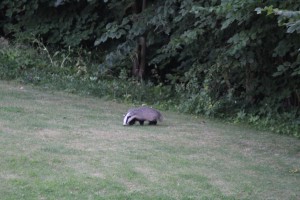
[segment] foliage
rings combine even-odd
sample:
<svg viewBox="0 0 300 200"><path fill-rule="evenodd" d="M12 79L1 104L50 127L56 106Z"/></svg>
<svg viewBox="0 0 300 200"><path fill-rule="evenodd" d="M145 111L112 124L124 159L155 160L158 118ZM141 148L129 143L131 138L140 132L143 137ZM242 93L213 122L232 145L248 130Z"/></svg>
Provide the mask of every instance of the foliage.
<svg viewBox="0 0 300 200"><path fill-rule="evenodd" d="M102 8L105 4L101 1L57 1L49 0L15 1L5 0L0 2L0 8L2 11L2 17L0 14L0 23L3 27L3 33L6 35L12 35L16 38L25 40L32 37L43 37L48 45L61 45L65 47L73 46L87 45L92 37L94 39L94 35L100 32L104 25L103 17L106 13ZM63 4L56 2L64 2Z"/></svg>
<svg viewBox="0 0 300 200"><path fill-rule="evenodd" d="M5 73L13 79L18 77L20 62L25 55L28 65L26 73L39 70L56 83L60 80L69 81L73 88L77 85L102 96L108 95L114 98L121 98L127 101L150 101L151 103L176 104L178 109L185 112L232 119L237 122L244 121L279 132L299 136L300 119L300 61L299 48L300 16L299 12L300 4L292 0L280 1L204 0L167 0L163 1L148 0L146 9L138 13L133 11L134 0L89 1L83 0L71 1L53 0L13 1L5 0L0 2L0 32L7 37L26 41L37 48L43 57L41 63L47 61L49 66L37 67L26 54L9 57L10 52L2 53L1 59L7 62ZM144 83L132 79L130 73L136 52L137 42L140 36L147 36L146 79ZM13 73L9 75L7 68Z"/></svg>
<svg viewBox="0 0 300 200"><path fill-rule="evenodd" d="M268 15L274 14L279 16L278 19L278 24L281 25L285 25L288 29L287 28L287 33L291 33L295 32L300 33L300 13L299 11L281 10L277 8L273 8L272 4L271 6L267 6L263 8L263 9L259 7L254 10L258 13L256 14L262 14L262 12L267 12L267 16Z"/></svg>
<svg viewBox="0 0 300 200"><path fill-rule="evenodd" d="M1 44L0 47L0 78L8 80L12 79L16 79L23 75L32 80L37 79L39 78L37 77L33 77L28 74L33 68L37 69L39 68L40 69L44 68L47 64L34 49L24 45L16 44L10 44L9 46L8 42L6 45Z"/></svg>

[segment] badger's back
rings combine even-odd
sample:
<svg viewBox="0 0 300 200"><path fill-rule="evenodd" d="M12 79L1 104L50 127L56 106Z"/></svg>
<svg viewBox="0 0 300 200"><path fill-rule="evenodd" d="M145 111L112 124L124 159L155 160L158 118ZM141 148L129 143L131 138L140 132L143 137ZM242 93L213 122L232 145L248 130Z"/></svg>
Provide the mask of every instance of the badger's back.
<svg viewBox="0 0 300 200"><path fill-rule="evenodd" d="M144 106L131 110L131 114L136 116L136 119L140 120L151 121L155 121L157 120L162 121L162 116L160 112L152 108Z"/></svg>
<svg viewBox="0 0 300 200"><path fill-rule="evenodd" d="M134 120L143 121L147 121L151 122L162 121L163 119L163 118L162 114L158 111L152 108L145 106L143 106L141 107L129 109L124 119L124 126L125 124L127 125L130 121Z"/></svg>

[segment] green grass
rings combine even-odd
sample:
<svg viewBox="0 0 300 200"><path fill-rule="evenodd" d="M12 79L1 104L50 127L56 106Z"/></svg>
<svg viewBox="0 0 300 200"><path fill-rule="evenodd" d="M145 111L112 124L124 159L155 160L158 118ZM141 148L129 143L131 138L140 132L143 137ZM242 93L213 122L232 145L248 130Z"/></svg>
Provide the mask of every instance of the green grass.
<svg viewBox="0 0 300 200"><path fill-rule="evenodd" d="M165 121L157 126L142 126L122 127L122 121L123 115L129 106L95 98L83 97L57 92L51 92L7 82L0 82L0 189L1 199L73 199L207 199L300 199L300 141L295 138L255 131L244 127L231 125L216 121L211 121L169 112L163 112Z"/></svg>

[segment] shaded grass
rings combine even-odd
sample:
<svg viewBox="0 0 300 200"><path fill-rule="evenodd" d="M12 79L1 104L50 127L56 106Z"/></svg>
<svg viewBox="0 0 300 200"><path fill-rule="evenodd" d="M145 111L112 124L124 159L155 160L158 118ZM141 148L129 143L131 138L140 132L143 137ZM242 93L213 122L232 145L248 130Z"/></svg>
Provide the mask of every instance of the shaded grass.
<svg viewBox="0 0 300 200"><path fill-rule="evenodd" d="M250 130L244 127L234 126L215 121L209 121L175 113L164 111L165 121L157 126L142 126L122 127L122 114L127 110L128 106L113 102L103 101L99 99L76 96L57 92L46 92L13 83L0 82L0 189L1 199L300 199L299 187L300 176L297 171L300 167L300 142L294 138Z"/></svg>

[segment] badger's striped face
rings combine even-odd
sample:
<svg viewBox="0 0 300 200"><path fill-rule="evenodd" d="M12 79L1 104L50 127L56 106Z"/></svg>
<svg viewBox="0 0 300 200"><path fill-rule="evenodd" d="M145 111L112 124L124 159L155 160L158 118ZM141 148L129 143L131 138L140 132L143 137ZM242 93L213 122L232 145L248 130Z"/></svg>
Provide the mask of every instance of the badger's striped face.
<svg viewBox="0 0 300 200"><path fill-rule="evenodd" d="M130 121L129 121L131 117L130 113L127 113L124 118L123 120L123 124L124 126L129 124Z"/></svg>

